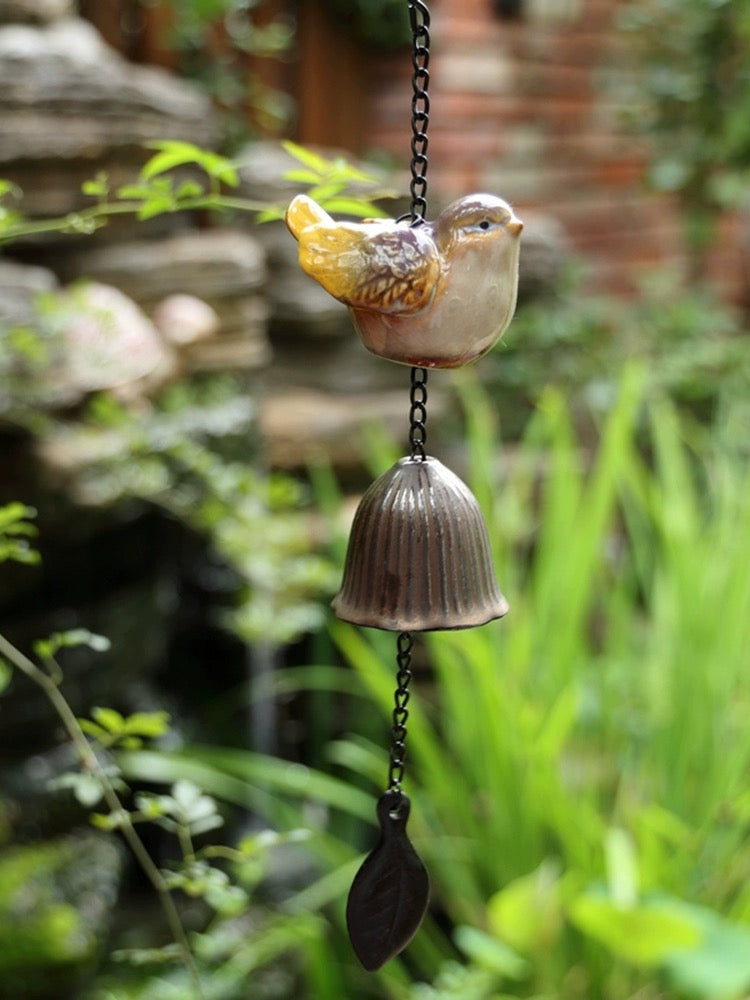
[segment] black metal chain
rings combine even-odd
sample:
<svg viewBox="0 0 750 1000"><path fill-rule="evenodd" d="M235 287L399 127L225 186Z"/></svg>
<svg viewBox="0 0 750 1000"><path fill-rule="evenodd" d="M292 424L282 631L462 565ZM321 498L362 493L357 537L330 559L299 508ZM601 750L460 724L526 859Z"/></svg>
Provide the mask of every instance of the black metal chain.
<svg viewBox="0 0 750 1000"><path fill-rule="evenodd" d="M411 199L410 217L412 226L424 224L427 208L428 130L430 106L428 91L429 83L430 37L430 13L425 0L409 0L408 5L413 42L412 57L413 72L412 79L412 96L411 181L410 185ZM409 437L412 459L421 460L425 459L427 383L428 373L425 368L411 368L410 409L410 433Z"/></svg>
<svg viewBox="0 0 750 1000"><path fill-rule="evenodd" d="M426 429L427 411L426 407L427 399L427 380L428 372L426 368L412 367L411 372L410 395L410 409L409 413L410 425L409 439L410 443L412 460L424 460L426 456L425 450L427 434Z"/></svg>
<svg viewBox="0 0 750 1000"><path fill-rule="evenodd" d="M412 60L413 70L412 80L411 196L410 218L412 226L424 224L427 208L428 128L430 107L428 94L430 49L430 12L424 0L407 0L413 40ZM411 632L401 632L397 641L397 669L392 720L390 757L387 792L395 799L394 811L398 811L403 795L402 787L405 771L408 706L410 691L413 638ZM427 382L428 370L421 367L412 367L410 390L410 430L409 437L412 460L421 461L426 457Z"/></svg>
<svg viewBox="0 0 750 1000"><path fill-rule="evenodd" d="M404 632L398 635L397 646L397 659L398 669L396 677L397 686L394 696L395 702L392 717L390 760L388 776L388 791L398 796L400 800L405 769L407 723L409 714L407 706L410 698L409 684L412 678L411 664L412 658L413 638L410 632Z"/></svg>
<svg viewBox="0 0 750 1000"><path fill-rule="evenodd" d="M421 0L409 0L408 7L413 41L412 62L413 67L412 86L412 95L411 181L410 185L412 225L420 224L425 220L427 205L428 135L430 103L428 94L430 50L430 14L427 4Z"/></svg>

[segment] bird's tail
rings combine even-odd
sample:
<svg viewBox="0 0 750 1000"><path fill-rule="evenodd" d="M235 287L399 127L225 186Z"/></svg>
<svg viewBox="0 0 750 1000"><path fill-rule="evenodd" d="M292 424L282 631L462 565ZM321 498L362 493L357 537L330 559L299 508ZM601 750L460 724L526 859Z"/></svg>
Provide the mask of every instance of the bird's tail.
<svg viewBox="0 0 750 1000"><path fill-rule="evenodd" d="M293 236L298 240L303 230L314 225L333 223L333 219L315 202L306 195L300 194L293 199L287 210L285 218L286 223Z"/></svg>

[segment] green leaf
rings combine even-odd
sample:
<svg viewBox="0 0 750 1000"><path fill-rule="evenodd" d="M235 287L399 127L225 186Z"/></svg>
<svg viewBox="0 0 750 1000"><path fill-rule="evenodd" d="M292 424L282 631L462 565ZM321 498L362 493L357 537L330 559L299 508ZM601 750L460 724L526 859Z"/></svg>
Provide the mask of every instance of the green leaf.
<svg viewBox="0 0 750 1000"><path fill-rule="evenodd" d="M321 206L325 207L334 199L338 198L346 188L346 183L342 181L325 180L318 185L309 189L308 194L310 198L318 202Z"/></svg>
<svg viewBox="0 0 750 1000"><path fill-rule="evenodd" d="M154 820L166 815L168 809L171 803L171 799L166 796L162 796L151 793L144 792L136 795L135 800L136 807L141 814L143 819L150 820Z"/></svg>
<svg viewBox="0 0 750 1000"><path fill-rule="evenodd" d="M103 790L100 781L95 777L91 775L79 775L77 780L73 786L73 791L76 798L83 807L89 808L97 804L103 798Z"/></svg>
<svg viewBox="0 0 750 1000"><path fill-rule="evenodd" d="M178 206L174 198L166 195L162 195L152 198L145 202L138 210L137 216L140 221L146 221L162 214L166 214L177 210Z"/></svg>
<svg viewBox="0 0 750 1000"><path fill-rule="evenodd" d="M199 787L189 780L184 779L176 782L172 789L172 798L174 805L171 811L175 818L188 824L193 832L198 833L223 825L223 820L218 813L215 800L204 793Z"/></svg>
<svg viewBox="0 0 750 1000"><path fill-rule="evenodd" d="M270 207L260 212L256 217L255 221L260 224L283 219L285 214L285 209L278 207Z"/></svg>
<svg viewBox="0 0 750 1000"><path fill-rule="evenodd" d="M38 564L40 560L39 553L28 544L26 538L36 536L37 528L27 520L37 515L34 509L19 502L13 502L0 507L0 563L7 561L14 561L29 565Z"/></svg>
<svg viewBox="0 0 750 1000"><path fill-rule="evenodd" d="M192 200L205 196L206 192L204 187L199 183L192 181L187 181L180 184L175 191L175 197L179 200Z"/></svg>
<svg viewBox="0 0 750 1000"><path fill-rule="evenodd" d="M701 942L704 933L696 919L677 902L667 898L642 901L631 907L620 907L603 892L587 891L579 896L570 907L569 914L571 920L580 930L606 947L617 957L636 966L659 967L676 951L696 948Z"/></svg>
<svg viewBox="0 0 750 1000"><path fill-rule="evenodd" d="M95 806L103 797L103 791L101 783L95 775L86 773L69 772L59 776L48 783L50 790L70 789L80 804L87 808Z"/></svg>
<svg viewBox="0 0 750 1000"><path fill-rule="evenodd" d="M299 169L299 168L286 171L283 176L283 180L298 182L305 184L314 185L320 183L322 177L314 171Z"/></svg>
<svg viewBox="0 0 750 1000"><path fill-rule="evenodd" d="M124 773L133 779L169 782L188 774L204 788L226 800L246 807L259 787L263 789L310 800L317 800L372 823L373 801L371 796L338 778L298 765L245 751L203 745L197 748L186 748L178 754L150 751L122 754L118 759Z"/></svg>
<svg viewBox="0 0 750 1000"><path fill-rule="evenodd" d="M17 199L21 198L23 194L22 190L19 186L7 179L0 178L0 199L9 195Z"/></svg>
<svg viewBox="0 0 750 1000"><path fill-rule="evenodd" d="M105 707L96 707L91 710L91 715L95 722L103 728L109 735L119 735L125 731L125 719L119 712L111 708Z"/></svg>
<svg viewBox="0 0 750 1000"><path fill-rule="evenodd" d="M0 694L2 694L7 688L13 676L13 669L4 659L0 658Z"/></svg>
<svg viewBox="0 0 750 1000"><path fill-rule="evenodd" d="M134 200L138 201L149 198L152 192L152 188L146 185L132 184L120 186L116 191L116 195L118 199L127 201Z"/></svg>
<svg viewBox="0 0 750 1000"><path fill-rule="evenodd" d="M92 197L102 200L107 198L109 194L109 178L107 173L102 171L97 173L95 178L89 179L83 182L81 189L83 194Z"/></svg>
<svg viewBox="0 0 750 1000"><path fill-rule="evenodd" d="M11 532L15 526L17 526L27 520L35 517L37 513L35 509L20 502L12 502L0 507L0 534L6 534Z"/></svg>
<svg viewBox="0 0 750 1000"><path fill-rule="evenodd" d="M516 950L524 954L529 954L552 945L562 930L563 918L560 894L559 868L554 862L546 861L534 871L511 882L490 899L487 909L489 925L496 936Z"/></svg>
<svg viewBox="0 0 750 1000"><path fill-rule="evenodd" d="M530 975L531 967L529 962L495 937L469 926L457 926L454 935L455 943L472 961L481 967L492 970L502 976L515 981L526 979Z"/></svg>
<svg viewBox="0 0 750 1000"><path fill-rule="evenodd" d="M148 148L157 149L157 153L149 159L140 172L141 178L148 180L177 167L192 164L196 165L202 169L212 178L233 187L239 186L239 177L235 165L229 160L221 155L183 141L166 140L148 143Z"/></svg>
<svg viewBox="0 0 750 1000"><path fill-rule="evenodd" d="M103 222L89 216L78 213L72 213L65 217L65 224L64 232L82 235L92 235Z"/></svg>
<svg viewBox="0 0 750 1000"><path fill-rule="evenodd" d="M311 170L315 172L319 178L330 170L330 163L325 158L309 149L291 141L287 140L282 143L283 147L289 154Z"/></svg>
<svg viewBox="0 0 750 1000"><path fill-rule="evenodd" d="M110 734L103 728L89 719L83 718L77 720L82 731L87 735L100 742L107 742Z"/></svg>
<svg viewBox="0 0 750 1000"><path fill-rule="evenodd" d="M27 542L19 540L10 540L0 538L0 563L8 561L12 561L28 565L37 565L41 560L40 554L34 549L29 546Z"/></svg>
<svg viewBox="0 0 750 1000"><path fill-rule="evenodd" d="M342 197L337 196L328 198L322 197L321 204L328 212L344 214L364 218L386 218L388 214L371 202L350 197Z"/></svg>
<svg viewBox="0 0 750 1000"><path fill-rule="evenodd" d="M224 826L224 820L222 816L217 813L201 818L196 818L189 821L190 833L194 836L199 836L212 830L220 828Z"/></svg>
<svg viewBox="0 0 750 1000"><path fill-rule="evenodd" d="M105 637L91 632L83 627L53 634L46 639L36 641L33 647L35 655L41 659L53 659L62 648L74 648L85 646L96 652L106 652L110 647L110 641Z"/></svg>
<svg viewBox="0 0 750 1000"><path fill-rule="evenodd" d="M680 993L709 1000L720 998L730 1000L745 995L750 988L750 928L729 923L712 911L694 906L683 905L684 913L702 930L702 940L698 946L688 951L678 951L666 957L663 967L669 980Z"/></svg>
<svg viewBox="0 0 750 1000"><path fill-rule="evenodd" d="M170 714L165 711L156 711L152 712L138 712L130 715L124 719L124 732L130 736L141 736L151 738L155 738L163 735L168 731L171 720Z"/></svg>
<svg viewBox="0 0 750 1000"><path fill-rule="evenodd" d="M605 850L609 891L614 904L624 908L635 906L638 896L638 867L635 849L632 839L623 829L613 828L606 833Z"/></svg>
<svg viewBox="0 0 750 1000"><path fill-rule="evenodd" d="M89 816L90 823L98 829L108 832L118 829L122 826L128 814L123 810L117 812L113 812L108 814L94 813Z"/></svg>

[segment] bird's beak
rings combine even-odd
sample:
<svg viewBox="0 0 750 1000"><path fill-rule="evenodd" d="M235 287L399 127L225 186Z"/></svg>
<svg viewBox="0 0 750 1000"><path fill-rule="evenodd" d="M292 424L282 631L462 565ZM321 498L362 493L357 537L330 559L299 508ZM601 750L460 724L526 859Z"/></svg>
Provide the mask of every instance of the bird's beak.
<svg viewBox="0 0 750 1000"><path fill-rule="evenodd" d="M506 223L506 227L512 236L516 237L520 236L521 232L523 229L523 222L514 216Z"/></svg>

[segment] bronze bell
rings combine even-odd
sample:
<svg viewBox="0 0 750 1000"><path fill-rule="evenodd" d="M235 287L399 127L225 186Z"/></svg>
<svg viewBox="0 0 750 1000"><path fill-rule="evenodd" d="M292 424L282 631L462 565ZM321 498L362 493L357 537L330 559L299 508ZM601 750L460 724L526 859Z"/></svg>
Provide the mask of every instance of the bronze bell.
<svg viewBox="0 0 750 1000"><path fill-rule="evenodd" d="M436 458L403 458L369 487L358 506L352 526L346 558L342 588L331 604L337 617L354 624L396 631L450 630L478 626L505 615L509 607L496 582L488 534L477 500L465 484Z"/></svg>

